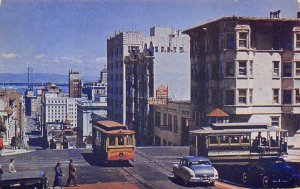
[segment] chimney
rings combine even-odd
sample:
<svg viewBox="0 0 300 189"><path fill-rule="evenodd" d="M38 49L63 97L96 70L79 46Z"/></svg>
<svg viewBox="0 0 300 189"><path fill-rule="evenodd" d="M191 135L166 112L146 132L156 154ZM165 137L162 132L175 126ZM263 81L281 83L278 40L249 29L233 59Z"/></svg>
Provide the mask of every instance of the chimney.
<svg viewBox="0 0 300 189"><path fill-rule="evenodd" d="M297 14L297 19L300 19L300 11L298 11Z"/></svg>

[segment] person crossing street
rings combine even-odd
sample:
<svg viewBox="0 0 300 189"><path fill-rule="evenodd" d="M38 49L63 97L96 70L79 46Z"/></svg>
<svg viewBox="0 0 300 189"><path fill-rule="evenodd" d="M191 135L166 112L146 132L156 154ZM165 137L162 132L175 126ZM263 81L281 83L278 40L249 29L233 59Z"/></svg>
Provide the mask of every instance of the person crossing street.
<svg viewBox="0 0 300 189"><path fill-rule="evenodd" d="M76 184L76 171L77 171L73 163L73 159L70 159L69 166L69 177L67 181L66 187L70 186L71 180L73 181L73 185L75 186L79 186Z"/></svg>

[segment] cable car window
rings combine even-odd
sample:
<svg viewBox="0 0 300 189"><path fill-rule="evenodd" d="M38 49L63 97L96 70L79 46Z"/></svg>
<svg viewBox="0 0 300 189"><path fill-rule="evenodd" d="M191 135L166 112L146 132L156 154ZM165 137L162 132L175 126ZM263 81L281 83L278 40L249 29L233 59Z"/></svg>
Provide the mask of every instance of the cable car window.
<svg viewBox="0 0 300 189"><path fill-rule="evenodd" d="M239 143L239 136L232 136L231 139L231 143Z"/></svg>
<svg viewBox="0 0 300 189"><path fill-rule="evenodd" d="M115 136L109 136L109 145L111 146L115 146Z"/></svg>
<svg viewBox="0 0 300 189"><path fill-rule="evenodd" d="M127 135L127 145L133 145L132 135Z"/></svg>
<svg viewBox="0 0 300 189"><path fill-rule="evenodd" d="M242 143L249 143L249 136L244 135L243 137L242 135Z"/></svg>
<svg viewBox="0 0 300 189"><path fill-rule="evenodd" d="M228 143L229 141L229 137L227 136L222 136L220 142L221 143Z"/></svg>
<svg viewBox="0 0 300 189"><path fill-rule="evenodd" d="M119 135L118 138L118 145L124 145L124 136L123 135Z"/></svg>
<svg viewBox="0 0 300 189"><path fill-rule="evenodd" d="M211 136L210 139L210 144L218 144L217 136Z"/></svg>

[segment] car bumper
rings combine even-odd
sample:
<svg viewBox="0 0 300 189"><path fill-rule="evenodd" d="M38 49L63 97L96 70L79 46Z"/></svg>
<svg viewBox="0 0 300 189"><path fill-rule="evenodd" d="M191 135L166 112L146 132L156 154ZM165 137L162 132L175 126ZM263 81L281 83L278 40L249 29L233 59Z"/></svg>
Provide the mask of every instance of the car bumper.
<svg viewBox="0 0 300 189"><path fill-rule="evenodd" d="M190 178L189 182L195 183L199 182L203 182L203 183L207 182L208 183L212 182L219 179L217 178L219 177L193 177L191 178Z"/></svg>

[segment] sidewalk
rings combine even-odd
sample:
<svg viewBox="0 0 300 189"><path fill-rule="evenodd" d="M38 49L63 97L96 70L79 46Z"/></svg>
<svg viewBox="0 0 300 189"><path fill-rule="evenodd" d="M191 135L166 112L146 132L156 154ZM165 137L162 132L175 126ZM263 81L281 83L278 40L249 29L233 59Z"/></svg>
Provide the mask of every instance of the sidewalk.
<svg viewBox="0 0 300 189"><path fill-rule="evenodd" d="M88 184L78 184L80 185L76 187L72 186L68 187L62 187L65 189L69 188L80 189L100 189L98 188L105 189L136 189L140 188L135 185L135 184L123 182L112 182L104 183L98 182L100 183ZM54 188L58 188L60 187L56 187ZM53 189L52 187L49 188Z"/></svg>
<svg viewBox="0 0 300 189"><path fill-rule="evenodd" d="M28 153L33 151L35 150L20 149L3 149L1 154L0 152L0 156L6 156L18 154Z"/></svg>

